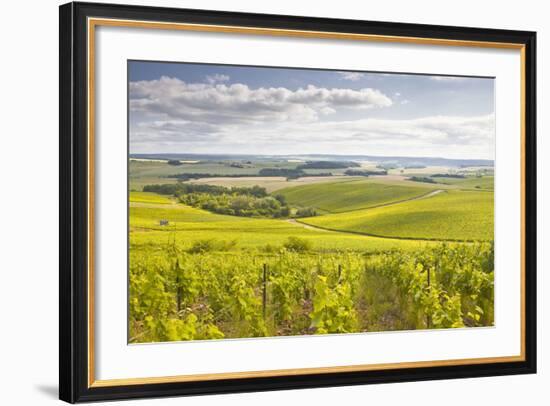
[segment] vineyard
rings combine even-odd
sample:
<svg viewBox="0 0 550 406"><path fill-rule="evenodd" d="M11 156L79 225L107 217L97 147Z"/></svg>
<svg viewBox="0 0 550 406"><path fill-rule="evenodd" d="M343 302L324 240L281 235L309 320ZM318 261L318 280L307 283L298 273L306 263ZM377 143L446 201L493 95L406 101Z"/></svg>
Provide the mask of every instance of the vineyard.
<svg viewBox="0 0 550 406"><path fill-rule="evenodd" d="M315 334L435 328L486 326L493 324L493 247L491 243L469 244L443 244L407 253L400 251L385 251L366 253L346 252L324 253L305 252L290 243L273 253L209 252L213 248L207 245L183 252L175 243L169 243L162 249L130 252L130 342L144 342Z"/></svg>
<svg viewBox="0 0 550 406"><path fill-rule="evenodd" d="M190 249L195 241L216 240L220 243L229 244L233 242L237 249L256 252L265 250L269 246L280 246L291 236L302 238L310 242L314 251L331 251L344 250L367 251L392 249L411 250L431 244L430 242L411 240L383 239L353 234L348 234L311 229L283 220L249 218L217 214L180 204L153 204L143 203L143 192L132 192L130 196L130 240L132 252L148 251L152 246L159 250L170 240L175 240L177 246L184 250ZM159 226L159 219L169 220L169 226Z"/></svg>
<svg viewBox="0 0 550 406"><path fill-rule="evenodd" d="M307 224L333 230L357 232L371 235L387 237L450 240L491 240L493 236L494 221L493 216L494 205L492 192L482 191L446 190L437 190L428 198L412 199L398 204L309 218L302 220Z"/></svg>
<svg viewBox="0 0 550 406"><path fill-rule="evenodd" d="M241 164L245 167L209 162L177 165L155 164L159 172L145 171L147 165L140 162L131 164L144 172L131 172L130 184L142 186L143 191L132 190L129 195L129 343L390 331L490 326L494 324L493 204L492 177L433 177L434 182L420 182L391 176L371 178L344 177L320 181L251 177L249 164ZM165 174L185 168L189 171L246 172L245 177L207 178L173 184ZM156 184L146 184L154 175Z"/></svg>
<svg viewBox="0 0 550 406"><path fill-rule="evenodd" d="M345 182L335 182L328 184L314 184L287 188L278 192L285 196L289 203L301 206L312 206L320 210L331 213L337 213L372 207L382 204L405 200L426 194L427 191L425 187L412 185L398 185L379 183L375 183L369 180L353 180Z"/></svg>
<svg viewBox="0 0 550 406"><path fill-rule="evenodd" d="M132 61L128 66L128 174L124 192L127 196L128 343L144 343L272 337L489 327L494 326L494 191L507 177L495 178L494 143L494 83L483 78L461 78L461 85L429 75L357 73L320 69L278 68L212 64Z"/></svg>

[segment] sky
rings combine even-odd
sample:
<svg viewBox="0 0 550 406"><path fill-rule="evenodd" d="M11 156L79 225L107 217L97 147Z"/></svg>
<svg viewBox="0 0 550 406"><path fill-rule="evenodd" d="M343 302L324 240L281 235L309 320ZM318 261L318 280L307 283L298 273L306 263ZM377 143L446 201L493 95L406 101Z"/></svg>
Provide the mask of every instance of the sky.
<svg viewBox="0 0 550 406"><path fill-rule="evenodd" d="M181 153L290 155L309 154L403 156L456 158L461 159L494 159L494 79L469 77L262 67L135 61L128 61L129 97L129 133L131 153Z"/></svg>

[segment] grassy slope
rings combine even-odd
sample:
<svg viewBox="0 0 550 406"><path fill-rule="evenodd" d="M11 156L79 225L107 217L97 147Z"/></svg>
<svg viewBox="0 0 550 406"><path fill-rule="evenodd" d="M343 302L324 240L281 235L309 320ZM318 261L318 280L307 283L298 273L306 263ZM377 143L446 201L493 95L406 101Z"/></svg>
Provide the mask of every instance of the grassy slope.
<svg viewBox="0 0 550 406"><path fill-rule="evenodd" d="M130 161L129 166L130 175L129 179L130 183L130 190L134 190L141 191L145 185L150 184L175 183L178 179L166 177L175 174L190 173L206 173L218 175L257 175L262 168L284 168L291 169L296 167L297 163L291 163L283 161L264 161L256 162L252 165L243 165L246 167L240 168L230 166L228 162L223 162L209 161L194 163L187 163L176 166L170 165L165 162L149 161ZM248 179L244 176L241 180Z"/></svg>
<svg viewBox="0 0 550 406"><path fill-rule="evenodd" d="M188 163L177 166L169 165L165 162L147 161L130 161L130 190L141 191L145 185L152 184L175 183L179 180L167 176L184 173L208 173L218 175L257 175L262 168L282 168L293 169L300 163L292 163L281 161L268 161L256 162L252 165L241 168L231 167L228 163L209 161L211 162ZM249 186L258 185L264 187L270 192L291 186L295 183L312 183L330 181L330 178L311 177L288 181L283 177L258 178L250 177L238 178L234 177L205 178L191 181L193 183L205 183L224 186ZM310 173L329 172L335 174L342 173L346 169L340 170L311 170L305 171ZM339 180L336 175L333 180Z"/></svg>
<svg viewBox="0 0 550 406"><path fill-rule="evenodd" d="M326 212L333 213L338 213L365 208L371 207L412 198L422 195L429 192L425 186L419 186L415 185L411 182L407 183L401 181L401 184L379 183L374 182L370 180L355 180L343 182L305 185L279 190L278 193L283 194L287 199L290 204L300 206L311 206Z"/></svg>
<svg viewBox="0 0 550 406"><path fill-rule="evenodd" d="M165 162L150 161L146 162L142 161L130 161L130 169L132 176L139 177L155 177L181 173L199 173L224 174L257 174L260 169L269 167L278 168L295 168L297 164L280 161L267 161L256 162L252 165L245 165L242 168L230 166L228 162L207 161L194 163L186 163L176 166L170 165Z"/></svg>
<svg viewBox="0 0 550 406"><path fill-rule="evenodd" d="M139 203L165 204L171 204L172 200L170 198L155 193L145 192L130 192L130 202Z"/></svg>
<svg viewBox="0 0 550 406"><path fill-rule="evenodd" d="M235 249L262 249L269 244L276 247L285 243L289 236L295 236L311 241L315 250L349 250L366 251L395 248L407 250L425 246L428 242L386 239L327 231L307 229L298 224L292 224L284 220L258 219L245 218L215 214L179 204L167 205L135 202L130 205L130 242L133 249L162 249L163 245L175 239L179 246L184 249L189 248L197 240L213 239L227 242L235 240L237 244ZM159 219L166 219L170 222L168 226L159 226Z"/></svg>
<svg viewBox="0 0 550 406"><path fill-rule="evenodd" d="M132 191L142 191L144 186L154 184L168 184L177 183L179 180L171 178L147 177L142 177L138 178L129 178L129 189Z"/></svg>
<svg viewBox="0 0 550 406"><path fill-rule="evenodd" d="M443 184L456 186L460 188L469 189L494 190L494 176L484 176L480 178L476 177L468 177L463 179L457 178L432 178L437 182Z"/></svg>
<svg viewBox="0 0 550 406"><path fill-rule="evenodd" d="M265 188L269 194L282 189L318 183L347 182L353 179L358 179L357 177L339 176L325 177L304 177L297 179L288 180L283 177L252 177L232 178L228 177L212 178L204 178L187 181L190 183L194 183L215 185L227 187L231 187L235 186L240 187L250 187L256 185Z"/></svg>
<svg viewBox="0 0 550 406"><path fill-rule="evenodd" d="M335 230L349 231L390 237L438 239L473 240L489 240L493 238L494 218L493 193L487 192L448 190L428 198L410 201L388 206L351 212L302 219L303 223Z"/></svg>

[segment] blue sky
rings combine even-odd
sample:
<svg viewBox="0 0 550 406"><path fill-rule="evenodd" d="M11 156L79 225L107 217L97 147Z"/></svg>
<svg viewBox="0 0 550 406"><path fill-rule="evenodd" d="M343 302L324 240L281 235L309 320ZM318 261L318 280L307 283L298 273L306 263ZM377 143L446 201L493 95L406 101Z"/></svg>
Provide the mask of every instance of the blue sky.
<svg viewBox="0 0 550 406"><path fill-rule="evenodd" d="M129 61L130 111L130 152L135 153L170 152L175 153L221 153L282 154L313 153L422 156L436 156L454 158L494 158L494 80L490 78L474 78L366 72L350 72L318 70L176 63Z"/></svg>

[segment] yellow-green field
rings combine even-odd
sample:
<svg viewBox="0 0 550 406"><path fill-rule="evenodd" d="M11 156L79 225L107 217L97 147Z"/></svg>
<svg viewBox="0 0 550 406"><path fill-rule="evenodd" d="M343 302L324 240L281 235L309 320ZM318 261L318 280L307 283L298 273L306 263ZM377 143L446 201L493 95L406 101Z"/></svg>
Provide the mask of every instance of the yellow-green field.
<svg viewBox="0 0 550 406"><path fill-rule="evenodd" d="M282 189L277 192L286 197L287 201L298 206L311 206L322 211L332 213L338 213L373 207L414 198L429 193L424 187L416 185L412 182L386 183L368 179L369 180L352 180L345 182L318 184Z"/></svg>
<svg viewBox="0 0 550 406"><path fill-rule="evenodd" d="M348 231L380 236L415 239L454 240L489 240L493 239L494 222L493 217L493 194L489 192L483 192L456 190L445 190L425 198L416 199L382 207L344 213L307 218L299 220L313 226L342 231Z"/></svg>
<svg viewBox="0 0 550 406"><path fill-rule="evenodd" d="M129 198L131 203L139 203L162 204L169 204L173 202L173 199L167 198L169 197L158 195L160 194L145 192L141 192L131 191Z"/></svg>
<svg viewBox="0 0 550 406"><path fill-rule="evenodd" d="M494 209L492 176L458 178L434 177L432 182L417 182L400 175L361 177L344 176L299 178L251 177L250 173L266 166L290 167L289 162L269 162L236 169L225 162L200 162L171 166L164 162L133 161L130 165L129 219L129 339L130 343L206 339L485 326L493 325L493 241ZM236 190L224 189L223 195L210 195L195 184L245 188L257 185L266 189L263 195L242 197L241 203L260 201L264 204L288 204L286 214L268 217L257 211L242 212L238 215L219 214L220 204L240 203ZM141 191L146 184L176 184L178 179L166 177L183 170L226 175L221 177L207 177L184 182L197 190L193 199L184 200L181 194L149 188L165 195ZM300 209L315 209L318 215L306 217L297 218Z"/></svg>
<svg viewBox="0 0 550 406"><path fill-rule="evenodd" d="M485 176L481 177L471 176L473 177L462 178L448 178L444 177L440 178L435 178L438 183L457 186L457 187L465 189L469 189L494 190L494 176Z"/></svg>
<svg viewBox="0 0 550 406"><path fill-rule="evenodd" d="M299 223L286 220L264 219L256 219L216 214L176 203L166 206L166 202L156 203L142 203L142 193L130 192L130 238L131 250L146 249L155 245L159 248L174 241L183 249L189 249L196 241L215 240L225 246L230 246L230 252L244 249L263 250L268 246L280 248L290 236L302 238L310 242L314 250L323 251L349 250L354 251L370 251L392 249L400 249L409 250L429 245L428 241L420 241L378 238L309 228ZM168 225L160 226L160 220L168 220Z"/></svg>

